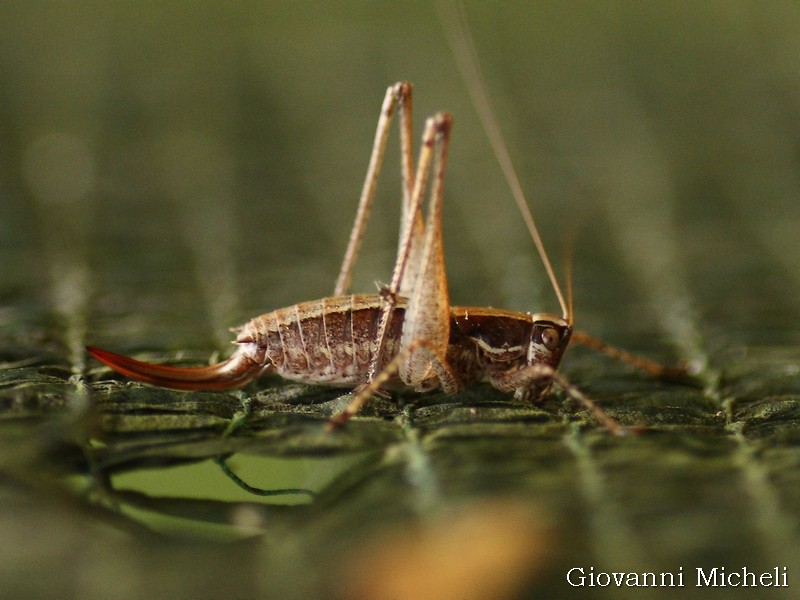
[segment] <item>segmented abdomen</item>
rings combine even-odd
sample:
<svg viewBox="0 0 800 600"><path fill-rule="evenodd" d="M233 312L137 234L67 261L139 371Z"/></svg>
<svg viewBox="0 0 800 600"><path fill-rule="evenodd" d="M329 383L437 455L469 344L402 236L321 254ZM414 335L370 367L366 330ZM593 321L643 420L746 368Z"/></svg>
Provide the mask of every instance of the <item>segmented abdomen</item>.
<svg viewBox="0 0 800 600"><path fill-rule="evenodd" d="M254 345L248 352L256 361L282 377L299 381L337 386L353 386L366 382L373 355L377 348L376 342L381 312L381 298L375 294L335 297L302 303L259 316L241 328L236 343ZM387 331L384 356L379 369L398 351L405 309L404 300L395 309Z"/></svg>

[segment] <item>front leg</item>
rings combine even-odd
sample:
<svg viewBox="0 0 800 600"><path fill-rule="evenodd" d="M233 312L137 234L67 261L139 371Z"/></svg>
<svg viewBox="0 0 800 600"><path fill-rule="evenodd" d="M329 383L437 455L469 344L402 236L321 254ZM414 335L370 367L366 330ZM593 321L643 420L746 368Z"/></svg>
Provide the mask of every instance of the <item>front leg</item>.
<svg viewBox="0 0 800 600"><path fill-rule="evenodd" d="M490 376L490 382L492 386L501 391L514 394L517 399L525 400L529 399L535 401L547 393L554 381L568 396L590 411L598 422L610 432L615 435L625 435L637 429L624 427L611 417L597 404L552 367L544 363L535 363L519 369L495 373Z"/></svg>

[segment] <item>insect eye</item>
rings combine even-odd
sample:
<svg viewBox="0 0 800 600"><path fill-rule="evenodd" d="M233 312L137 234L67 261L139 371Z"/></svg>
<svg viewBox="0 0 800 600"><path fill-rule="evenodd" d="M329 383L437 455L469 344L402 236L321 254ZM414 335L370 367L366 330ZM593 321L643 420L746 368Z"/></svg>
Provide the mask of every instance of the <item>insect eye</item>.
<svg viewBox="0 0 800 600"><path fill-rule="evenodd" d="M560 336L557 330L553 328L544 328L541 333L541 341L544 346L551 351L556 349L560 342Z"/></svg>

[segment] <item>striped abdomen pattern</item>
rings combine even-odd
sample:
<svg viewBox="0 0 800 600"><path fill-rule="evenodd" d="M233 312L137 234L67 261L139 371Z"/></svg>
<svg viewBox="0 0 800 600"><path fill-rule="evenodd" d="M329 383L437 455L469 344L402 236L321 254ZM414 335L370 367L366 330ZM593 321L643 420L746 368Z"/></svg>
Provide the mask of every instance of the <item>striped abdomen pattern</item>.
<svg viewBox="0 0 800 600"><path fill-rule="evenodd" d="M298 304L256 317L240 329L236 342L243 345L254 345L246 352L268 370L288 379L337 386L353 386L366 382L372 357L377 347L377 336L380 318L380 297L376 295L353 295L327 298ZM383 363L379 369L398 352L406 302L402 300L395 309L388 329Z"/></svg>

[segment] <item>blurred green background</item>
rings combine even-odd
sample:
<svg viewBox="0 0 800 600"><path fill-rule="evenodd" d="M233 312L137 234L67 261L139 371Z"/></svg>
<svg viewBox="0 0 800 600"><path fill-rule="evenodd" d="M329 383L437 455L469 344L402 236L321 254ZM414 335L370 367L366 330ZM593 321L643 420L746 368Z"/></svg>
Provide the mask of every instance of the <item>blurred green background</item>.
<svg viewBox="0 0 800 600"><path fill-rule="evenodd" d="M659 571L718 566L764 570L787 564L794 586L800 583L798 515L800 317L800 8L795 2L547 2L465 3L466 14L501 127L557 270L573 255L577 327L662 361L685 360L696 369L703 389L655 383L590 353L574 351L563 372L623 420L651 424L654 434L622 440L565 425L557 411L518 408L480 388L460 404L424 400L418 412L379 404L374 414L398 417L392 424L367 418L332 443L313 436L323 415L270 384L238 394L191 396L107 381L111 374L86 360L85 343L152 358L205 360L212 352L228 353L229 328L265 311L331 294L353 216L385 87L401 78L415 82L416 140L423 117L443 108L455 115L445 206L445 249L453 303L555 312L557 305L472 106L432 3L6 2L0 8L0 389L3 411L3 506L0 586L23 596L70 594L83 597L310 595L340 597L398 594L391 575L398 570L433 597L444 597L424 571L446 576L467 564L466 588L448 587L458 597L522 597L570 594L563 575L570 566ZM276 393L285 409L258 456L292 455L285 481L283 465L260 463L277 478L265 486L312 487L325 496L294 514L228 500L218 473L186 475L197 487L174 495L215 497L217 521L249 510L262 534L239 543L184 543L174 536L154 537L116 517L120 500L65 494L53 475L91 470L101 484L121 450L143 459L160 437L119 437L119 425L178 436L201 431L202 457L240 449L220 443L219 433L245 398ZM400 160L393 137L353 289L368 292L388 280L397 238ZM155 462L184 461L188 455L170 446ZM392 562L379 561L370 546L397 549ZM104 462L92 463L92 447L110 448ZM617 597L617 590L583 589L582 593ZM157 420L172 413L186 415L178 425ZM340 479L331 459L354 469ZM478 565L504 575L494 582ZM490 556L506 556L504 572ZM190 522L187 504L174 510ZM465 549L486 544L475 557Z"/></svg>

